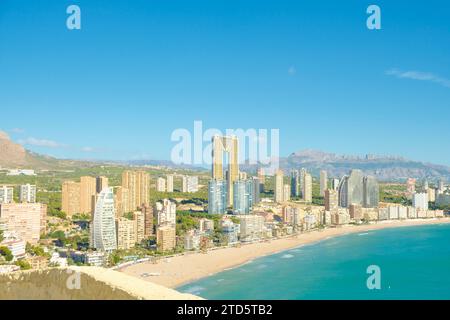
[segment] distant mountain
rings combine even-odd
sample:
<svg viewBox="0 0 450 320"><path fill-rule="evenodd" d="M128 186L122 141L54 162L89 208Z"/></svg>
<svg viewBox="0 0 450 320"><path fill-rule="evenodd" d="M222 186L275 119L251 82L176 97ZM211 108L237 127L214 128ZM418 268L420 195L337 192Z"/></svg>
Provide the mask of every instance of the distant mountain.
<svg viewBox="0 0 450 320"><path fill-rule="evenodd" d="M10 168L8 169L17 168L42 169L62 169L74 167L83 167L92 166L93 162L70 160L62 160L47 156L38 154L31 151L27 150L21 145L13 142L5 132L0 131L0 168Z"/></svg>
<svg viewBox="0 0 450 320"><path fill-rule="evenodd" d="M450 179L450 167L446 166L409 160L402 157L394 156L385 156L367 155L363 157L348 155L339 155L311 149L307 149L293 153L289 156L284 158L280 158L280 167L287 173L293 169L307 168L315 176L319 175L320 170L327 170L329 177L341 177L346 174L352 169L361 169L365 174L372 175L382 181L399 181L410 177L420 179L437 180L441 178ZM255 166L246 168L255 170Z"/></svg>

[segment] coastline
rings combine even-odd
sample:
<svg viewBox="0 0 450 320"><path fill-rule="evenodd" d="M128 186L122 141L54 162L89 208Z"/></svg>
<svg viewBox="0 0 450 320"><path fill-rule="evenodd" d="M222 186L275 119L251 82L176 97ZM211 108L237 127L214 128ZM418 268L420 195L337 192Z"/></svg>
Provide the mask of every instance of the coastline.
<svg viewBox="0 0 450 320"><path fill-rule="evenodd" d="M119 271L128 275L139 278L145 281L165 286L171 288L175 288L221 272L227 270L235 268L250 262L255 259L289 250L303 245L316 243L331 238L354 233L365 232L383 229L450 223L450 218L436 218L434 219L392 220L379 222L375 224L361 225L348 225L340 227L323 229L300 234L284 238L271 240L267 242L245 244L240 247L223 248L210 251L206 254L202 253L193 253L160 260L155 264L150 262L146 262L125 267ZM152 274L160 274L156 276L141 277L143 273Z"/></svg>

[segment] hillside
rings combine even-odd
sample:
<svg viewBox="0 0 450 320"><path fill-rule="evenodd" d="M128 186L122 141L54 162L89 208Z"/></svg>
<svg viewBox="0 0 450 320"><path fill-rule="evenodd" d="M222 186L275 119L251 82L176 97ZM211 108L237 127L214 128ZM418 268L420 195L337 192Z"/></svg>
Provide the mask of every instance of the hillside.
<svg viewBox="0 0 450 320"><path fill-rule="evenodd" d="M94 165L93 163L83 161L69 160L61 160L51 157L35 153L25 149L23 146L12 141L8 135L4 132L0 130L0 168L26 168L39 170L46 169L50 170L61 169L76 167L88 167Z"/></svg>

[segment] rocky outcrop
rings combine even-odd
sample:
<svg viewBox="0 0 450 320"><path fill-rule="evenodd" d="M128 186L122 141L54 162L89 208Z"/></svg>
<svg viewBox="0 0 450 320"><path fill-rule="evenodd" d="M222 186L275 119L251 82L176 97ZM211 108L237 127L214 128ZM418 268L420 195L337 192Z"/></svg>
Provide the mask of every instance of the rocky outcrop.
<svg viewBox="0 0 450 320"><path fill-rule="evenodd" d="M56 268L37 271L25 271L0 275L0 300L198 300L201 298L188 294L182 294L176 291L129 276L119 272L107 269L94 267L71 267L69 268Z"/></svg>

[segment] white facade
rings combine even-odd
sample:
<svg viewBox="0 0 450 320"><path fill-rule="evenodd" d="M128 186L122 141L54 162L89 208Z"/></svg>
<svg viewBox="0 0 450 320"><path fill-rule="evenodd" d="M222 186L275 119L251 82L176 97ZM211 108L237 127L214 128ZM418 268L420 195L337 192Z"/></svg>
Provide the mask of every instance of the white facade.
<svg viewBox="0 0 450 320"><path fill-rule="evenodd" d="M198 192L198 177L196 176L183 176L182 179L182 192L185 193L193 193Z"/></svg>
<svg viewBox="0 0 450 320"><path fill-rule="evenodd" d="M11 203L13 202L13 198L14 188L10 186L0 186L0 204L3 203Z"/></svg>
<svg viewBox="0 0 450 320"><path fill-rule="evenodd" d="M100 251L110 252L117 249L117 236L115 220L115 215L114 196L112 188L104 188L98 196L92 226L92 247Z"/></svg>
<svg viewBox="0 0 450 320"><path fill-rule="evenodd" d="M160 177L160 178L157 179L157 183L156 188L158 192L166 192L166 181L165 179Z"/></svg>
<svg viewBox="0 0 450 320"><path fill-rule="evenodd" d="M176 204L167 199L165 199L160 202L156 202L156 210L158 226L167 225L176 225Z"/></svg>
<svg viewBox="0 0 450 320"><path fill-rule="evenodd" d="M428 193L415 193L413 196L413 207L415 207L417 209L428 210Z"/></svg>
<svg viewBox="0 0 450 320"><path fill-rule="evenodd" d="M25 203L35 203L36 201L36 186L34 185L27 184L25 185L21 185L20 188L19 198L20 202Z"/></svg>
<svg viewBox="0 0 450 320"><path fill-rule="evenodd" d="M171 193L174 192L174 176L172 175L167 175L167 192Z"/></svg>

